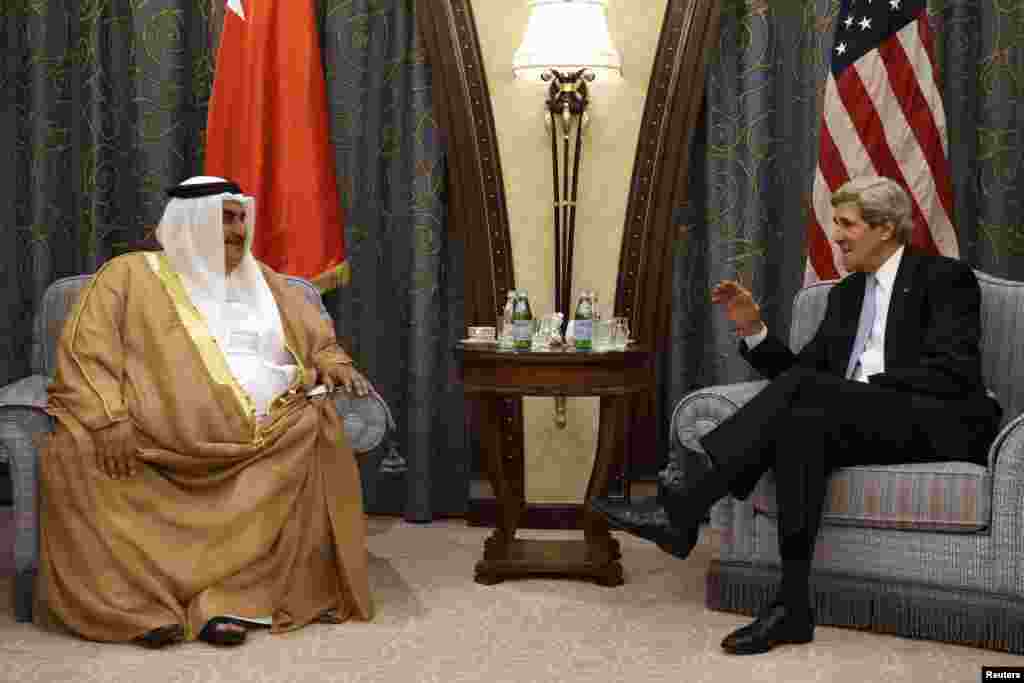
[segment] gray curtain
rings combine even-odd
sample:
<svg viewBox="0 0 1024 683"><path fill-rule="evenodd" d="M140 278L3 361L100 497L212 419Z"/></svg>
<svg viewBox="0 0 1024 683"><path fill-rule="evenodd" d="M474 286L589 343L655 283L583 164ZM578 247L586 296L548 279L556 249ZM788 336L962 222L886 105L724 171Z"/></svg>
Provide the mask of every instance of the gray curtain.
<svg viewBox="0 0 1024 683"><path fill-rule="evenodd" d="M802 284L806 255L805 235L806 213L816 161L823 87L839 3L831 0L795 0L791 2L723 1L720 42L709 63L703 120L696 134L689 204L680 210L681 231L676 246L671 356L667 397L671 404L698 386L756 379L758 375L739 356L731 326L709 301L710 287L720 279L737 278L752 288L761 303L768 326L787 334L793 296ZM955 194L955 224L962 258L976 268L1010 279L1024 280L1024 226L1019 218L1024 187L1024 104L1020 73L1024 58L1020 30L1024 23L1024 4L984 0L933 2L931 7L947 119Z"/></svg>
<svg viewBox="0 0 1024 683"><path fill-rule="evenodd" d="M430 70L419 38L412 0L330 0L324 4L324 51L339 183L347 214L346 245L353 273L351 285L326 297L346 346L393 408L398 426L392 444L370 458L363 469L366 503L370 512L401 514L413 521L428 521L435 516L464 513L468 495L469 453L466 447L462 390L451 350L464 331L462 255L457 241L448 240L446 226L446 169L443 143L432 112Z"/></svg>
<svg viewBox="0 0 1024 683"><path fill-rule="evenodd" d="M0 153L5 160L0 197L0 317L0 385L27 375L31 318L45 288L58 277L94 271L104 262L143 239L162 214L165 187L202 171L205 125L214 65L212 30L222 15L223 0L5 0L0 7L0 30L5 40L0 72L6 106L0 110ZM321 26L340 189L348 215L346 236L353 273L351 286L326 298L342 340L393 409L396 429L384 447L362 460L368 510L422 520L464 510L468 490L461 387L455 380L450 349L463 325L461 255L447 239L444 150L431 114L430 70L419 47L412 2L405 0L320 0Z"/></svg>
<svg viewBox="0 0 1024 683"><path fill-rule="evenodd" d="M0 234L0 312L4 325L0 338L0 383L27 375L32 313L45 288L57 277L91 271L141 237L162 211L162 189L201 166L202 135L212 74L207 32L209 2L57 0L12 0L3 3L0 30L6 41L0 68L4 101L0 154L3 158L2 227Z"/></svg>

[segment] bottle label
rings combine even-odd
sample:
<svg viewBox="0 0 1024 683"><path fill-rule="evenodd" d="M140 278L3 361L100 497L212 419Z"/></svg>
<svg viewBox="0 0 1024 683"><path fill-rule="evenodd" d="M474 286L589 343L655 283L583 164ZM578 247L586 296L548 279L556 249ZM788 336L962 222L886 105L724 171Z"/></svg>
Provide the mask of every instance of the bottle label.
<svg viewBox="0 0 1024 683"><path fill-rule="evenodd" d="M575 338L575 347L578 349L587 349L592 348L593 326L593 321L588 319L576 319L573 323L573 330Z"/></svg>
<svg viewBox="0 0 1024 683"><path fill-rule="evenodd" d="M515 320L513 323L513 337L517 347L529 347L531 340L531 320Z"/></svg>

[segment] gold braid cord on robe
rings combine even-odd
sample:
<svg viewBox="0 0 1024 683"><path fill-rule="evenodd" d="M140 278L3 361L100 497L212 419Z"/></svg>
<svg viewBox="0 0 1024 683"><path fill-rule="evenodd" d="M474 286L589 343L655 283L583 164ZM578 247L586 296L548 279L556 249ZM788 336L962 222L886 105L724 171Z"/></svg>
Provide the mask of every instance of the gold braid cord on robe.
<svg viewBox="0 0 1024 683"><path fill-rule="evenodd" d="M327 321L284 278L264 267L265 277L279 307L288 348L301 368L290 392L273 401L262 427L256 423L250 399L233 378L226 361L178 277L160 253L135 253L110 260L89 282L63 332L48 403L57 425L40 458L40 594L52 617L81 636L96 640L124 642L162 625L183 624L190 639L214 616L273 617L274 632L299 628L333 608L341 618L371 619L373 610L368 586L366 529L358 467L331 400L305 398L305 390L314 386L317 365L346 360ZM134 478L113 480L97 468L91 432L123 420L134 423L134 451L140 465Z"/></svg>

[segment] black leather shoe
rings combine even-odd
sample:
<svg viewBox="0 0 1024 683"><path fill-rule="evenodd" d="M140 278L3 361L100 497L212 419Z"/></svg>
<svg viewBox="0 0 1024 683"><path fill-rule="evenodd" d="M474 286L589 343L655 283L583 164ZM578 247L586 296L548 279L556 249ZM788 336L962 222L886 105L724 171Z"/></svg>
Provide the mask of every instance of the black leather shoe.
<svg viewBox="0 0 1024 683"><path fill-rule="evenodd" d="M183 641L185 637L185 631L183 626L179 624L171 624L153 629L140 636L136 637L133 641L149 649L160 649L179 642Z"/></svg>
<svg viewBox="0 0 1024 683"><path fill-rule="evenodd" d="M632 503L623 500L604 497L596 497L591 500L590 507L604 517L612 527L623 530L655 543L663 550L681 559L686 559L699 539L700 522L681 529L672 525L664 508L655 498L648 498Z"/></svg>
<svg viewBox="0 0 1024 683"><path fill-rule="evenodd" d="M244 621L224 616L219 616L210 619L199 633L198 639L213 645L224 646L236 646L245 642L247 637L247 630Z"/></svg>
<svg viewBox="0 0 1024 683"><path fill-rule="evenodd" d="M754 622L735 631L722 641L721 646L726 652L738 655L766 653L779 644L799 644L813 641L814 622L810 608L797 614L781 603L774 603L760 613Z"/></svg>

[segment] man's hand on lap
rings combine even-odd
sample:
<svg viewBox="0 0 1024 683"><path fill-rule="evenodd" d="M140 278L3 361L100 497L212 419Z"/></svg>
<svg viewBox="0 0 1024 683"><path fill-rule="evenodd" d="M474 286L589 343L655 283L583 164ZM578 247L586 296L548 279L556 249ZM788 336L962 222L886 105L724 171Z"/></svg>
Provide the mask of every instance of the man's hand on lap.
<svg viewBox="0 0 1024 683"><path fill-rule="evenodd" d="M96 431L92 434L95 446L97 468L113 479L125 479L136 475L138 464L134 455L133 438L134 426L130 420L125 420Z"/></svg>

